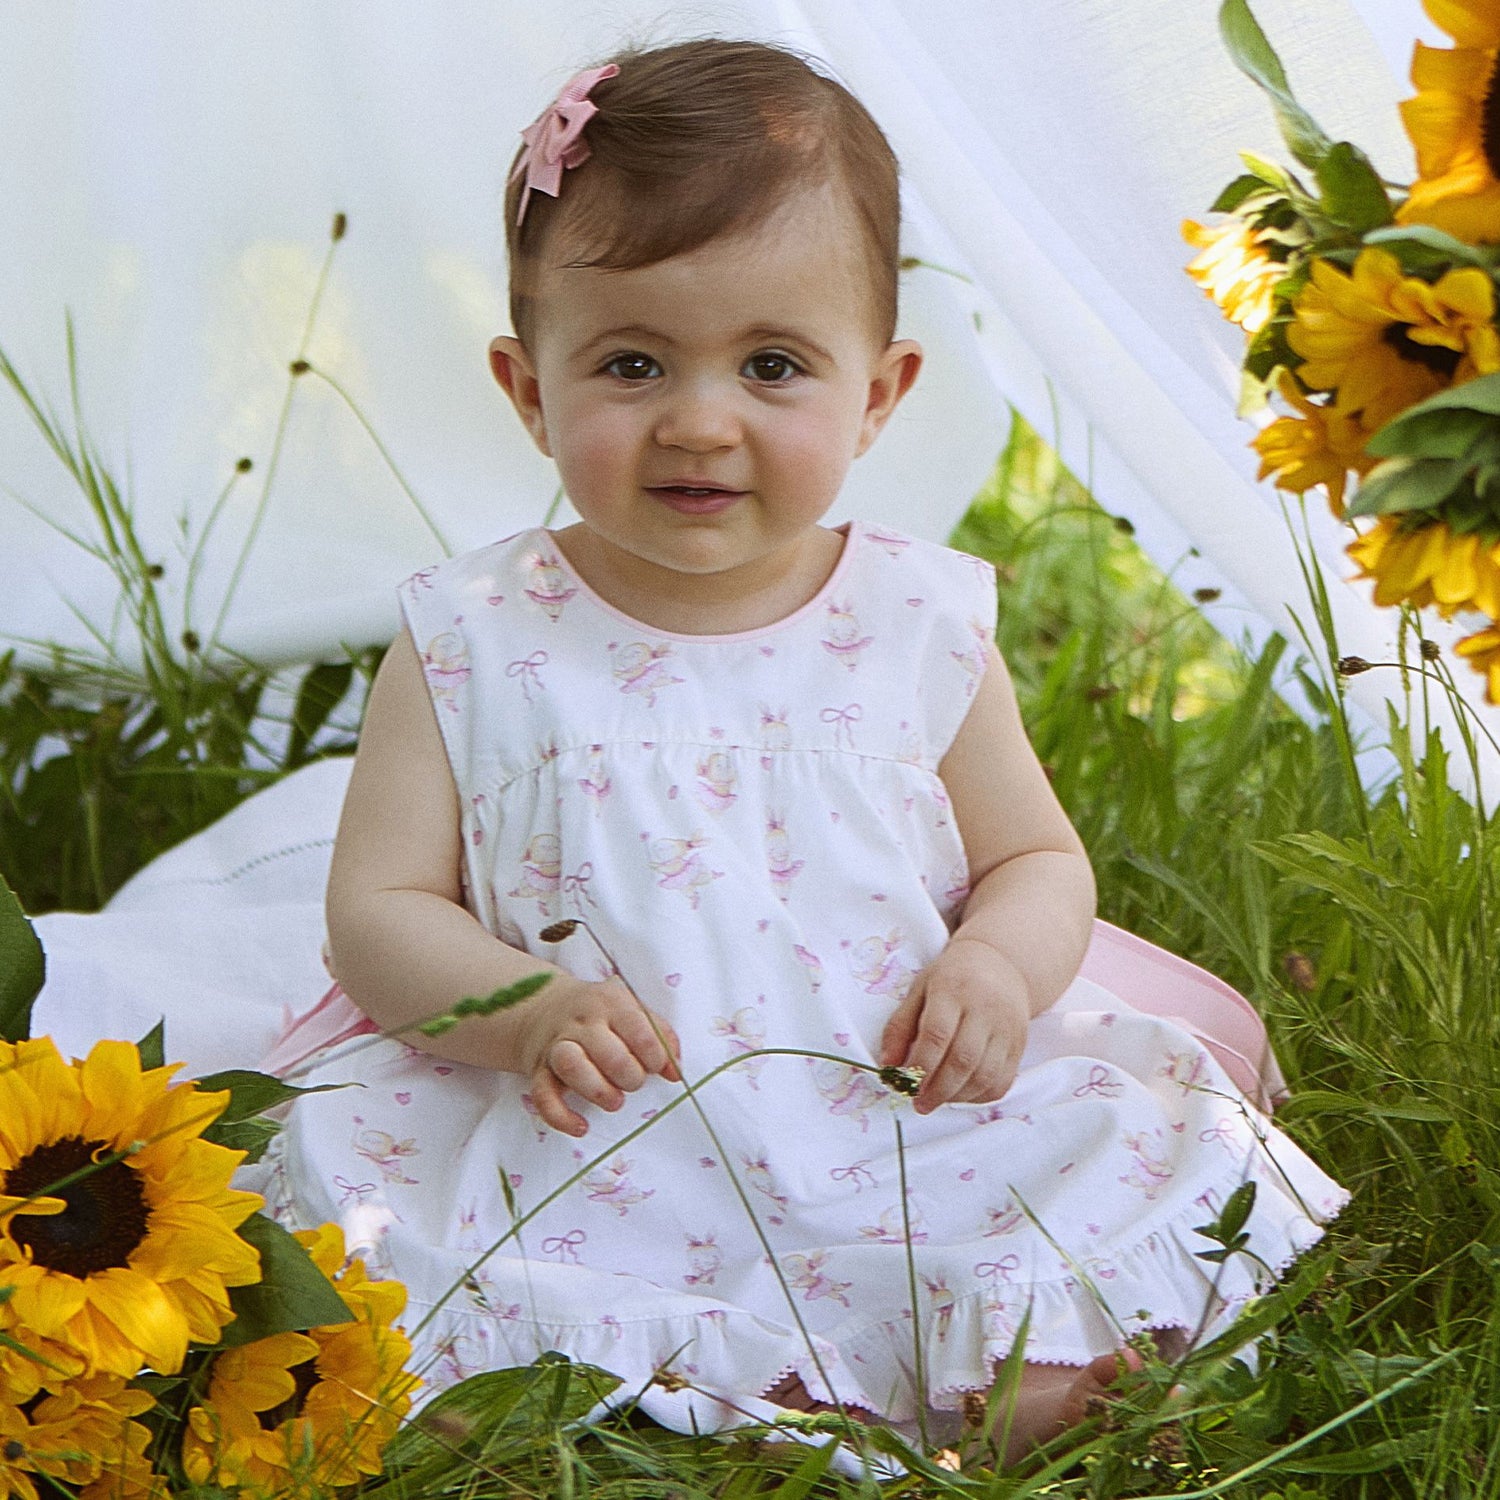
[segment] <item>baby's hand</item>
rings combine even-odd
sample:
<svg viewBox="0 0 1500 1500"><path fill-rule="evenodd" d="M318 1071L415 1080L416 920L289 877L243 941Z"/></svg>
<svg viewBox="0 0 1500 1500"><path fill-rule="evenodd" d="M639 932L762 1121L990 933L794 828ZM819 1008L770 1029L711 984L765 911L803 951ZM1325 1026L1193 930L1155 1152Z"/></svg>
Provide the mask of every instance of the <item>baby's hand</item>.
<svg viewBox="0 0 1500 1500"><path fill-rule="evenodd" d="M948 1102L983 1103L1001 1098L1012 1084L1025 1045L1030 1018L1029 997L1021 974L995 949L976 939L956 938L918 975L884 1029L880 1057L881 1066L921 1067L927 1074L915 1099L915 1109L925 1114Z"/></svg>
<svg viewBox="0 0 1500 1500"><path fill-rule="evenodd" d="M540 1118L554 1129L579 1138L587 1133L587 1122L564 1101L565 1089L609 1112L622 1108L626 1094L640 1088L649 1074L659 1074L670 1081L680 1081L680 1044L674 1030L660 1017L646 1011L622 980L591 982L566 977L550 984L537 996L516 1010L519 1071L529 1076L531 1097Z"/></svg>

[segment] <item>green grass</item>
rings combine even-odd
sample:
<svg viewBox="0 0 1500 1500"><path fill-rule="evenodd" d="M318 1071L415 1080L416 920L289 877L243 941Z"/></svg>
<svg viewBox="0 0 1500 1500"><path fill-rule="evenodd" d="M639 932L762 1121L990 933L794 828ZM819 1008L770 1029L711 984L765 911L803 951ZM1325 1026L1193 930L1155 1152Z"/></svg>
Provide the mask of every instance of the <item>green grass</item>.
<svg viewBox="0 0 1500 1500"><path fill-rule="evenodd" d="M1310 724L1279 702L1271 682L1291 661L1279 638L1250 661L1221 639L1020 421L995 475L955 533L954 543L996 560L1001 572L1000 636L1036 746L1095 860L1103 915L1226 976L1262 1009L1295 1092L1281 1123L1355 1192L1350 1209L1280 1291L1252 1310L1242 1338L1200 1353L1183 1372L1152 1369L1103 1427L1081 1431L1041 1461L1002 1476L976 1440L960 1476L908 1453L913 1475L880 1487L832 1478L821 1450L670 1434L641 1419L578 1428L577 1372L545 1371L547 1397L482 1408L443 1441L408 1440L413 1469L365 1487L371 1495L678 1497L1157 1495L1477 1496L1500 1493L1500 1191L1497 919L1500 831L1450 787L1446 749L1389 728L1400 774L1375 794L1360 787L1333 659L1293 668L1319 717ZM218 650L190 649L165 625L131 519L75 414L75 435L60 445L93 517L79 543L104 548L142 643L142 666L114 651L56 654L45 668L0 662L0 868L31 910L97 907L137 867L309 756L349 747L329 713L358 694L373 660L317 664L292 675L292 708L268 715L270 673ZM1238 1341L1262 1338L1258 1372L1232 1357ZM1160 1409L1174 1379L1188 1387L1183 1410Z"/></svg>

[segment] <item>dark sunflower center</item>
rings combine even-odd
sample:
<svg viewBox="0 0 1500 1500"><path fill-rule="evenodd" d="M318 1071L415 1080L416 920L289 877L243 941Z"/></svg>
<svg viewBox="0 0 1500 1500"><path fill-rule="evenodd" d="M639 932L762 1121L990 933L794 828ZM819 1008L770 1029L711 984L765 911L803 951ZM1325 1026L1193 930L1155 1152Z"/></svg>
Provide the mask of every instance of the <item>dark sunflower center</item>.
<svg viewBox="0 0 1500 1500"><path fill-rule="evenodd" d="M315 1356L288 1369L294 1380L294 1391L289 1397L271 1409L257 1413L262 1430L272 1431L282 1423L299 1415L306 1396L319 1381Z"/></svg>
<svg viewBox="0 0 1500 1500"><path fill-rule="evenodd" d="M1497 51L1496 60L1492 65L1489 79L1481 110L1480 135L1481 148L1494 178L1500 181L1500 51Z"/></svg>
<svg viewBox="0 0 1500 1500"><path fill-rule="evenodd" d="M16 1243L29 1249L37 1265L81 1278L109 1268L124 1267L147 1233L150 1212L139 1176L123 1160L96 1165L96 1156L109 1154L108 1143L72 1136L33 1149L4 1175L4 1193L15 1196L38 1194L60 1198L68 1205L57 1215L13 1214L3 1226ZM63 1186L56 1185L80 1170L84 1174Z"/></svg>
<svg viewBox="0 0 1500 1500"><path fill-rule="evenodd" d="M1408 332L1409 325L1393 321L1385 326L1381 338L1405 360L1422 365L1447 379L1451 379L1462 359L1460 352L1441 346L1424 344L1411 339Z"/></svg>

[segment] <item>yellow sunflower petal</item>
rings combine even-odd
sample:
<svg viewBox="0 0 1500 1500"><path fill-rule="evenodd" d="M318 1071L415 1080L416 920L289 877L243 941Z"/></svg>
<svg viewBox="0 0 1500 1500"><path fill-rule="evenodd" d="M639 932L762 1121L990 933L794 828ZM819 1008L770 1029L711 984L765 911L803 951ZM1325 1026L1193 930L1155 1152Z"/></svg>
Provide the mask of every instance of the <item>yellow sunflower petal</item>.
<svg viewBox="0 0 1500 1500"><path fill-rule="evenodd" d="M58 1338L88 1300L84 1282L74 1277L49 1273L34 1265L14 1265L0 1269L0 1278L16 1288L9 1305L18 1323L45 1338Z"/></svg>
<svg viewBox="0 0 1500 1500"><path fill-rule="evenodd" d="M1490 0L1423 0L1424 8L1430 18L1463 47L1486 48L1500 47L1500 12Z"/></svg>
<svg viewBox="0 0 1500 1500"><path fill-rule="evenodd" d="M129 1270L112 1268L89 1277L87 1308L70 1326L70 1334L98 1369L127 1375L136 1373L142 1360L161 1373L173 1373L179 1368L187 1349L188 1333L182 1317L161 1286L149 1278Z"/></svg>

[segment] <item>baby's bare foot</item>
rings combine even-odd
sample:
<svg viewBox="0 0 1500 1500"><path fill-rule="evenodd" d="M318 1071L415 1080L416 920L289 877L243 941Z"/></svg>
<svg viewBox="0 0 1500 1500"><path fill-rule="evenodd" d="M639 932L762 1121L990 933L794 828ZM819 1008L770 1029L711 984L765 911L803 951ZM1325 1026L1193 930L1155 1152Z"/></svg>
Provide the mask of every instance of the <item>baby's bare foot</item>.
<svg viewBox="0 0 1500 1500"><path fill-rule="evenodd" d="M765 1393L762 1398L788 1410L813 1415L838 1412L838 1406L812 1398L799 1376L794 1373L785 1376ZM856 1420L868 1422L874 1419L873 1414L855 1406L847 1406L843 1409L846 1415Z"/></svg>
<svg viewBox="0 0 1500 1500"><path fill-rule="evenodd" d="M1005 1442L1004 1463L1013 1464L1026 1456L1037 1444L1044 1444L1104 1409L1111 1389L1122 1374L1142 1368L1144 1362L1134 1350L1128 1348L1099 1357L1082 1367L1059 1365L1025 1365L1014 1400L1003 1402L993 1429L996 1440Z"/></svg>

